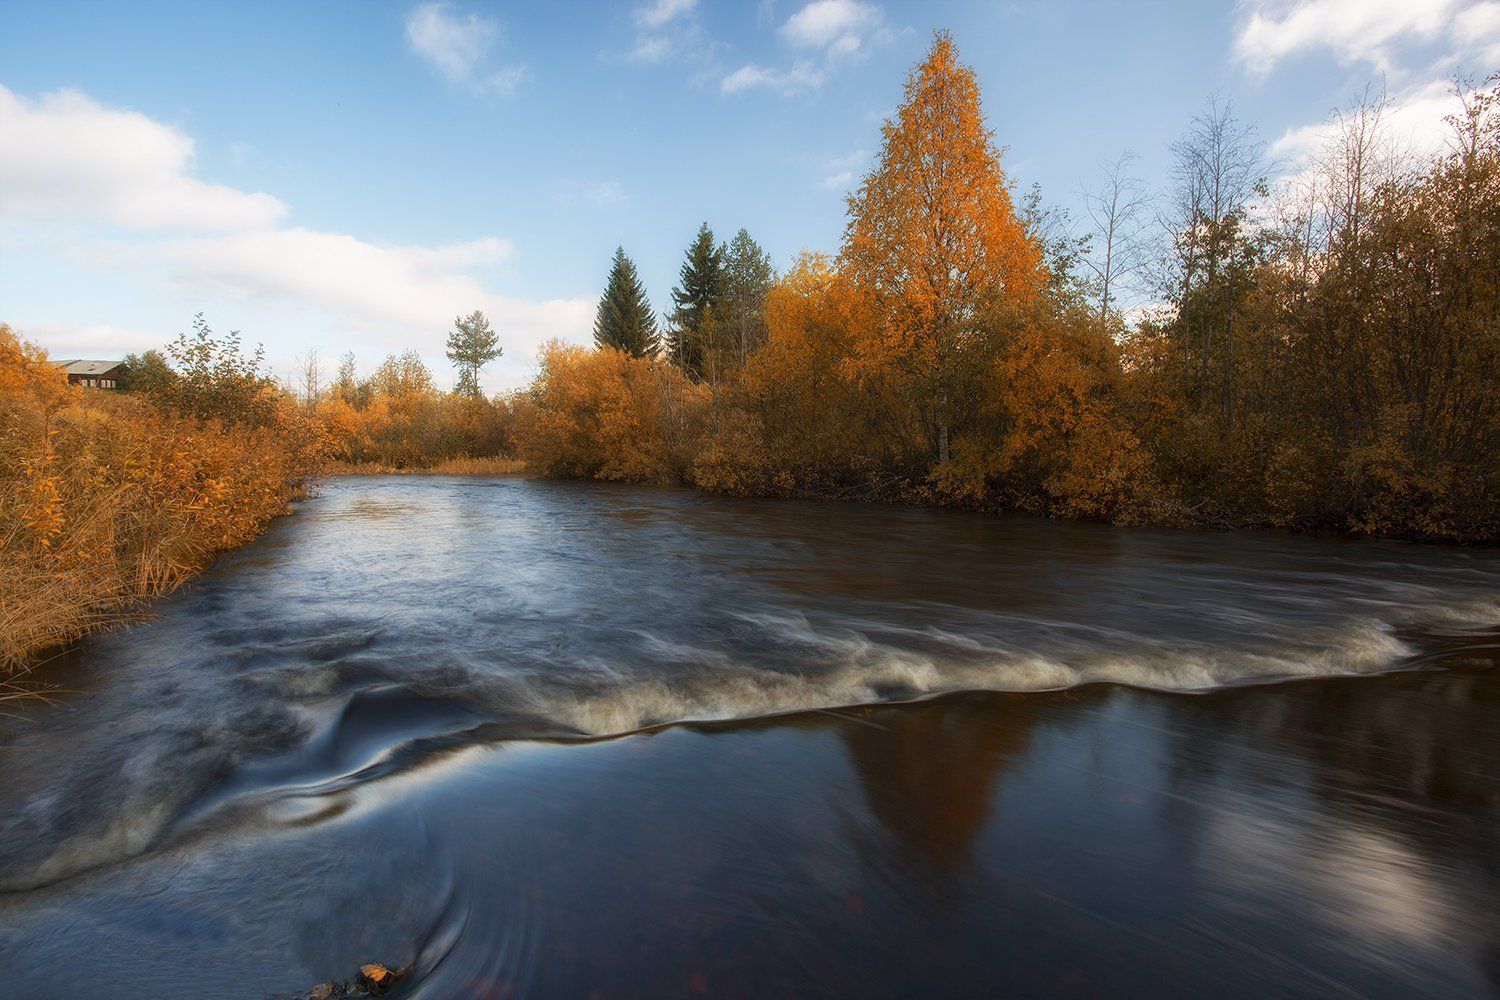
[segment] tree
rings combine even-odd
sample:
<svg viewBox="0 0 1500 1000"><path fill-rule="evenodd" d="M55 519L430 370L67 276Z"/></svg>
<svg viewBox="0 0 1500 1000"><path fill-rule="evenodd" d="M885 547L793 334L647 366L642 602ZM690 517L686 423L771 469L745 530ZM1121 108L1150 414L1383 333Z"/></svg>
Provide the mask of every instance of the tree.
<svg viewBox="0 0 1500 1000"><path fill-rule="evenodd" d="M1098 188L1084 193L1085 209L1094 228L1098 250L1085 256L1084 262L1096 279L1098 291L1098 313L1105 320L1118 297L1119 286L1139 271L1146 261L1146 212L1150 205L1150 197L1144 182L1128 173L1128 168L1139 157L1128 150L1115 160L1105 164L1103 181Z"/></svg>
<svg viewBox="0 0 1500 1000"><path fill-rule="evenodd" d="M332 392L335 397L354 406L359 401L360 385L357 376L357 361L353 351L349 351L341 357L332 387Z"/></svg>
<svg viewBox="0 0 1500 1000"><path fill-rule="evenodd" d="M480 399L479 373L485 364L500 357L504 350L498 346L498 336L491 328L488 320L481 311L476 310L467 316L455 318L455 329L449 334L447 342L447 357L454 362L458 375L455 393Z"/></svg>
<svg viewBox="0 0 1500 1000"><path fill-rule="evenodd" d="M693 377L701 377L703 373L707 335L724 288L724 268L723 251L715 242L711 228L704 222L686 253L680 272L680 285L672 290L674 306L667 335L667 347L670 358Z"/></svg>
<svg viewBox="0 0 1500 1000"><path fill-rule="evenodd" d="M986 318L1031 301L1043 285L1042 252L1014 211L998 150L984 121L975 73L960 63L950 34L938 32L926 59L909 75L896 117L883 125L883 145L878 164L849 199L849 215L840 264L857 288L874 299L879 322L865 353L868 366L904 373L910 382L903 394L914 401L917 419L939 461L948 460L950 432L966 378L973 377Z"/></svg>
<svg viewBox="0 0 1500 1000"><path fill-rule="evenodd" d="M194 317L191 334L182 333L164 348L178 377L164 387L166 394L160 401L177 411L200 418L262 426L274 420L278 407L278 391L275 381L263 371L264 348L259 345L248 355L242 352L239 330L217 337L200 313Z"/></svg>
<svg viewBox="0 0 1500 1000"><path fill-rule="evenodd" d="M659 347L659 338L654 315L634 264L625 254L622 247L618 247L613 257L605 291L598 305L594 327L594 340L597 347L618 349L637 357L655 356Z"/></svg>
<svg viewBox="0 0 1500 1000"><path fill-rule="evenodd" d="M322 362L317 347L312 347L304 357L298 359L298 378L300 393L307 407L314 407L324 392Z"/></svg>
<svg viewBox="0 0 1500 1000"><path fill-rule="evenodd" d="M149 349L139 354L127 354L122 361L125 368L124 376L118 381L120 390L159 398L163 397L177 377L164 355L159 350Z"/></svg>
<svg viewBox="0 0 1500 1000"><path fill-rule="evenodd" d="M388 355L372 376L371 387L375 394L389 398L398 398L419 396L430 394L434 388L433 374L415 351L409 349L399 354Z"/></svg>
<svg viewBox="0 0 1500 1000"><path fill-rule="evenodd" d="M724 261L725 289L721 308L724 316L724 328L732 344L738 361L743 362L748 355L766 340L766 326L764 312L765 298L775 281L775 272L769 256L745 229L741 228L730 243L720 250Z"/></svg>
<svg viewBox="0 0 1500 1000"><path fill-rule="evenodd" d="M1250 290L1248 280L1260 259L1262 246L1248 215L1250 198L1266 189L1261 175L1263 146L1253 128L1236 119L1232 102L1213 95L1204 110L1195 115L1185 135L1172 145L1174 190L1166 222L1174 243L1167 267L1163 289L1178 311L1172 330L1188 353L1188 367L1195 371L1191 405L1200 412L1218 411L1214 418L1227 430L1235 426L1235 329L1239 308Z"/></svg>

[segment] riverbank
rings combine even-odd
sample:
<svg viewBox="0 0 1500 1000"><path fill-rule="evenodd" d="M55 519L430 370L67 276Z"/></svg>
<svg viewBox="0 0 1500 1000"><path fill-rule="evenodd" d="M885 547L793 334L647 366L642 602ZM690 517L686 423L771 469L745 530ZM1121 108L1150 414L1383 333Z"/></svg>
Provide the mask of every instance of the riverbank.
<svg viewBox="0 0 1500 1000"><path fill-rule="evenodd" d="M200 572L214 556L257 537L317 480L324 451L318 428L266 386L240 378L241 393L255 402L253 420L157 405L144 396L71 386L43 354L0 324L0 650L0 701L27 698L39 690L24 676L40 659L89 633L130 623L146 600L167 593ZM195 389L235 398L205 377L201 387L183 379L185 407Z"/></svg>
<svg viewBox="0 0 1500 1000"><path fill-rule="evenodd" d="M327 466L326 474L331 477L373 476L382 475L439 475L494 476L518 475L526 473L526 463L519 459L496 456L490 457L448 459L428 465L397 466L376 462L357 462L335 461Z"/></svg>

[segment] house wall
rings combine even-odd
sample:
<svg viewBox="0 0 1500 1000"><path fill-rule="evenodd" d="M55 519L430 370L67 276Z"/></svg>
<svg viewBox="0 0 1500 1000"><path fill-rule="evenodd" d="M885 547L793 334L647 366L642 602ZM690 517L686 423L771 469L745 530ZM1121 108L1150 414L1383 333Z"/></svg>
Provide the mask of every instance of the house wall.
<svg viewBox="0 0 1500 1000"><path fill-rule="evenodd" d="M80 375L68 374L69 383L82 385L89 388L118 389L118 378L120 373L118 369L111 369L110 371L96 375Z"/></svg>

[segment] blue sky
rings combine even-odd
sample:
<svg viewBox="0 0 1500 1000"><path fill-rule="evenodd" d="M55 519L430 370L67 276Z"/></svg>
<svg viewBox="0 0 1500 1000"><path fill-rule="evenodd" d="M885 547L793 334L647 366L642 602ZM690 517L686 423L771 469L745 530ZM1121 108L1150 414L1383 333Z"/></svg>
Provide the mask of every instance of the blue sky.
<svg viewBox="0 0 1500 1000"><path fill-rule="evenodd" d="M525 383L541 339L588 340L596 296L617 242L640 264L654 306L664 311L684 247L705 218L722 238L746 226L783 266L801 249L836 250L844 222L844 197L879 147L879 123L897 104L906 70L922 57L935 28L948 27L978 80L1011 177L1078 215L1079 189L1097 182L1100 162L1132 148L1138 173L1156 188L1165 183L1169 145L1212 92L1223 91L1269 144L1278 171L1292 171L1309 153L1325 115L1371 82L1387 87L1414 142L1432 143L1446 79L1457 68L1480 74L1500 66L1500 1L1486 0L1274 0L1270 2L882 3L872 0L592 3L82 3L5 0L0 22L0 316L60 356L111 357L167 341L201 309L217 329L240 328L283 373L311 346L329 360L353 348L366 369L390 351L414 347L450 382L441 344L455 313L486 309L508 352L484 380L493 390Z"/></svg>

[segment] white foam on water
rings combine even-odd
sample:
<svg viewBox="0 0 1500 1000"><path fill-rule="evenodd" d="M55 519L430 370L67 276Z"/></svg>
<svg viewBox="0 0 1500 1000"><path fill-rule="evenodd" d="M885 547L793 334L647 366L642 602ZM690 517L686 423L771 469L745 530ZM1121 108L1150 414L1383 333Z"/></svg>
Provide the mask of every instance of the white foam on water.
<svg viewBox="0 0 1500 1000"><path fill-rule="evenodd" d="M881 644L856 631L819 632L802 616L756 616L759 625L778 628L777 642L815 648L824 654L816 669L792 672L730 663L721 651L694 647L653 637L652 649L675 662L694 666L674 677L623 678L616 674L596 690L556 692L535 687L524 696L529 713L580 733L603 737L679 722L737 720L894 701L909 701L963 691L1027 692L1064 689L1093 683L1111 683L1154 690L1201 691L1233 684L1291 678L1358 674L1390 669L1417 652L1387 625L1368 621L1355 622L1321 641L1309 638L1270 652L1170 648L1150 643L1135 651L1117 652L1079 646L1050 654L996 648L968 638L958 643L964 655L951 659ZM932 638L950 638L936 631Z"/></svg>

